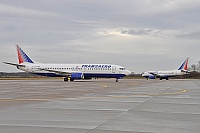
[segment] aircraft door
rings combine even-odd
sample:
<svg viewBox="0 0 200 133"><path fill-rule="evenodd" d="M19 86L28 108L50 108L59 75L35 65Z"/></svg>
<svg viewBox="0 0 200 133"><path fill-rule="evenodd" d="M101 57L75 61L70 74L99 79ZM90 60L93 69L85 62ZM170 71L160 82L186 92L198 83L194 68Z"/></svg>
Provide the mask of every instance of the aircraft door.
<svg viewBox="0 0 200 133"><path fill-rule="evenodd" d="M112 73L115 73L116 71L116 67L114 66L112 66Z"/></svg>
<svg viewBox="0 0 200 133"><path fill-rule="evenodd" d="M72 71L76 71L75 72L79 71L79 66L75 66L77 67L72 67Z"/></svg>
<svg viewBox="0 0 200 133"><path fill-rule="evenodd" d="M29 69L33 72L36 71L40 71L40 66L33 66Z"/></svg>

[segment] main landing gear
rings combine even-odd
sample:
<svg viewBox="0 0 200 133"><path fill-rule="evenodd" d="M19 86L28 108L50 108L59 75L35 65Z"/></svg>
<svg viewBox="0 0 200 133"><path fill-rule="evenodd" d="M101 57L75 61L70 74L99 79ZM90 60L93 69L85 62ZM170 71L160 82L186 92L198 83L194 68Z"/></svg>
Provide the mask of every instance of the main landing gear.
<svg viewBox="0 0 200 133"><path fill-rule="evenodd" d="M68 77L64 78L64 81L67 82L68 81Z"/></svg>
<svg viewBox="0 0 200 133"><path fill-rule="evenodd" d="M169 78L167 77L164 79L169 80ZM161 80L164 78L160 77L160 81Z"/></svg>
<svg viewBox="0 0 200 133"><path fill-rule="evenodd" d="M66 82L70 81L74 81L74 79L67 77L65 77L64 80Z"/></svg>

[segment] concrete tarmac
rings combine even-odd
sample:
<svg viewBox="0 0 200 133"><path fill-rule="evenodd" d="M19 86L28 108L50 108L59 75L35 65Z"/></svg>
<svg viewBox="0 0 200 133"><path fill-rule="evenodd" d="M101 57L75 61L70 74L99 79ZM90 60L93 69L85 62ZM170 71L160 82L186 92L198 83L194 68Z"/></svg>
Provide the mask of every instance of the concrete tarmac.
<svg viewBox="0 0 200 133"><path fill-rule="evenodd" d="M169 81L163 80L150 80L140 79L136 80L130 79L123 79L116 83L114 79L103 79L83 81L67 82L58 79L52 80L41 80L0 80L0 133L84 133L200 133L200 80L174 80L170 79Z"/></svg>

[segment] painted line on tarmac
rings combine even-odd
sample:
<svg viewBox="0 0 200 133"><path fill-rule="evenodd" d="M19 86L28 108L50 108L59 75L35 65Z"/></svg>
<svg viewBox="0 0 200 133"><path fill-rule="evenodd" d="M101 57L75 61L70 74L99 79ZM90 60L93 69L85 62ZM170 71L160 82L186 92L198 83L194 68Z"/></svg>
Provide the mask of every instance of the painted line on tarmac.
<svg viewBox="0 0 200 133"><path fill-rule="evenodd" d="M106 88L108 86L106 85L101 85L101 86Z"/></svg>
<svg viewBox="0 0 200 133"><path fill-rule="evenodd" d="M96 96L98 97L86 97L70 98L23 98L25 99L21 98L7 99L0 99L0 102L7 102L22 101L43 101L58 100L81 100L94 99L98 99L113 98L127 98L142 96L157 96L168 95L172 95L185 93L188 91L186 90L180 90L182 91L172 92L166 93L150 94L140 94L126 95L122 95L114 96L116 95L111 95L100 97Z"/></svg>
<svg viewBox="0 0 200 133"><path fill-rule="evenodd" d="M105 84L101 84L103 85L99 85L106 88L107 87L109 86ZM127 84L133 86L134 86L138 84L139 83L136 83L132 84Z"/></svg>

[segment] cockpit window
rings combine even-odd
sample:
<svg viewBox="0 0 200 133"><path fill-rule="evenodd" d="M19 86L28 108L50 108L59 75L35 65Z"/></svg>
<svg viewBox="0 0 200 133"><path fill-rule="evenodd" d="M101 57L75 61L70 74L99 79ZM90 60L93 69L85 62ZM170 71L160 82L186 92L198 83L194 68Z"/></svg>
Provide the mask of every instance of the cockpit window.
<svg viewBox="0 0 200 133"><path fill-rule="evenodd" d="M118 68L121 70L125 70L125 68Z"/></svg>

